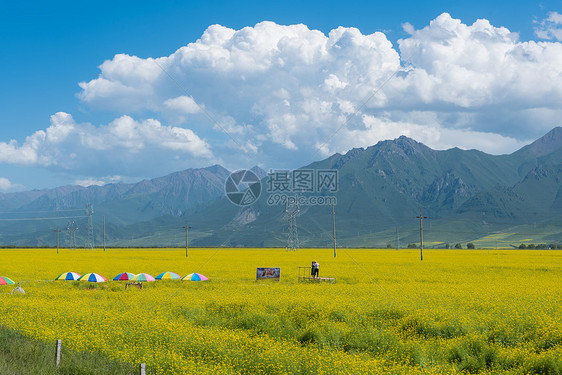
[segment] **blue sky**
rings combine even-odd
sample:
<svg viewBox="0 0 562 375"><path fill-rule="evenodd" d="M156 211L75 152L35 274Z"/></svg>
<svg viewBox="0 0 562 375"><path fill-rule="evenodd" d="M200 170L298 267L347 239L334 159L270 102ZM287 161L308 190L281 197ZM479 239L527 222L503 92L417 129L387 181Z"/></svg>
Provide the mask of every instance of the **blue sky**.
<svg viewBox="0 0 562 375"><path fill-rule="evenodd" d="M250 167L257 164L265 168L295 168L331 154L369 145L404 134L435 148L478 148L491 153L509 153L557 125L561 112L560 38L562 6L559 1L381 2L355 1L338 2L316 1L182 2L178 1L68 2L25 2L3 2L0 9L0 38L2 79L0 125L0 191L16 191L78 183L85 184L135 180L160 176L181 169L220 163L231 169ZM197 44L205 32L209 39ZM381 91L365 104L373 91ZM300 23L304 28L286 28ZM191 43L192 48L177 52Z"/></svg>

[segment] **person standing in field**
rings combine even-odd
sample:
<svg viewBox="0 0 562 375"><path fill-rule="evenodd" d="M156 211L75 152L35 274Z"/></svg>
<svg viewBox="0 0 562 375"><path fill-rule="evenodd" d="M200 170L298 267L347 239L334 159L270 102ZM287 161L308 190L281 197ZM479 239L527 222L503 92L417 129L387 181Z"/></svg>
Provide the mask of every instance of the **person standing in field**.
<svg viewBox="0 0 562 375"><path fill-rule="evenodd" d="M319 263L318 263L315 261L312 262L311 273L312 277L318 277L319 271Z"/></svg>

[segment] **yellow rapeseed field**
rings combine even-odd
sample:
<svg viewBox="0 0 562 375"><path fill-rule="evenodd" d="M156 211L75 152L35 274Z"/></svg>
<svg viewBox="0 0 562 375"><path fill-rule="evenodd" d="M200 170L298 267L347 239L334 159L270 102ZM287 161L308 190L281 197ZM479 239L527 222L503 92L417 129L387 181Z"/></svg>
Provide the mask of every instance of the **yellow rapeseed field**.
<svg viewBox="0 0 562 375"><path fill-rule="evenodd" d="M330 249L308 249L292 252L276 249L221 249L191 249L187 258L183 249L72 250L0 250L0 275L21 283L26 295L10 295L13 286L0 286L0 325L14 329L29 337L49 342L59 339L71 350L93 352L109 358L134 364L146 363L149 374L363 374L367 373L414 374L484 373L493 374L561 374L562 367L562 251L447 251L427 250L422 263L416 250L339 250L336 259ZM183 276L195 271L210 278L207 282L159 281L144 284L144 289L125 289L124 282L109 281L103 284L52 280L66 271L101 274L109 280L121 272L158 274L171 270ZM298 266L309 266L312 260L320 262L320 276L337 278L336 284L297 282ZM255 282L256 267L281 267L281 282Z"/></svg>

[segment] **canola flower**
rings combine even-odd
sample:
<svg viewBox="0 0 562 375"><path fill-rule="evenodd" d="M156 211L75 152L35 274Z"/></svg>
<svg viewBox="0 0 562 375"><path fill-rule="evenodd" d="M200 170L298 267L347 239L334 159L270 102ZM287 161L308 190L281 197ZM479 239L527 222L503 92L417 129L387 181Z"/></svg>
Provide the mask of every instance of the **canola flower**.
<svg viewBox="0 0 562 375"><path fill-rule="evenodd" d="M181 250L128 250L92 251L0 250L3 261L0 272L19 282L26 291L24 296L10 296L11 287L0 286L0 324L49 343L59 338L71 350L96 352L109 358L132 363L146 363L150 373L161 374L202 373L240 374L427 373L449 374L466 372L488 374L560 373L562 366L562 253L554 251L426 251L424 262L420 262L415 251L373 250L340 250L336 259L329 250L302 250L294 253L276 249L194 249L187 260ZM124 282L109 281L95 285L73 281L52 281L56 276L67 271L100 273L110 280L116 275L127 270L157 274L170 270L183 276L197 271L209 277L207 282L159 281L146 284L144 289L124 289ZM336 277L336 284L297 283L298 266L308 266L312 258L322 264L321 276ZM281 282L255 282L255 268L266 266L281 267Z"/></svg>

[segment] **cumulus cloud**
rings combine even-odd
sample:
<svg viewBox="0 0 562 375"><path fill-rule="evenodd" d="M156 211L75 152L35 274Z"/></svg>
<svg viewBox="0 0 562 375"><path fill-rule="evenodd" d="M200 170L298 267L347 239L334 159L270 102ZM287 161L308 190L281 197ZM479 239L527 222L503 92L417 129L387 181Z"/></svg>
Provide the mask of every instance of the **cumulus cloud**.
<svg viewBox="0 0 562 375"><path fill-rule="evenodd" d="M112 180L107 175L138 176L156 176L182 168L220 163L231 169L260 164L274 168L298 167L336 152L344 152L353 147L366 147L383 140L406 135L437 149L454 147L475 148L498 154L511 152L562 123L562 45L559 34L562 15L552 11L545 20L537 23L536 34L542 41L520 41L517 33L483 19L468 25L444 12L418 31L408 21L401 25L408 35L394 46L382 32L365 35L353 27L339 27L326 34L303 25L280 25L267 21L237 30L218 25L210 26L197 41L187 44L168 56L147 59L120 53L101 64L99 76L80 83L79 100L92 111L109 111L114 120L104 124L77 123L70 114L62 112L53 115L49 126L30 135L22 141L0 140L0 163L46 167L91 177L74 178L82 185L103 184ZM11 188L8 181L0 181L0 186Z"/></svg>
<svg viewBox="0 0 562 375"><path fill-rule="evenodd" d="M544 39L562 41L562 14L555 12L549 12L548 17L540 22L538 26L535 29L535 33L539 38Z"/></svg>
<svg viewBox="0 0 562 375"><path fill-rule="evenodd" d="M104 177L100 179L90 177L90 178L75 180L74 184L77 185L84 187L93 186L102 186L111 183L119 182L121 180L121 176L107 176L109 177Z"/></svg>
<svg viewBox="0 0 562 375"><path fill-rule="evenodd" d="M201 109L193 99L192 97L184 96L186 95L168 99L164 101L164 106L169 110L184 114L189 114L198 113Z"/></svg>
<svg viewBox="0 0 562 375"><path fill-rule="evenodd" d="M2 177L0 177L0 191L7 191L15 187L15 185L13 185L9 179Z"/></svg>
<svg viewBox="0 0 562 375"><path fill-rule="evenodd" d="M98 180L93 178L89 178L87 179L77 180L76 179L75 184L83 187L96 186L102 186L106 184L106 182L102 180Z"/></svg>
<svg viewBox="0 0 562 375"><path fill-rule="evenodd" d="M60 112L51 116L51 124L47 129L37 131L26 138L22 145L18 145L16 141L0 142L0 162L21 165L50 167L70 171L93 170L118 172L138 170L162 163L177 156L199 160L211 160L213 156L210 145L189 129L163 125L156 119L136 120L129 116L124 115L107 124L96 127L88 123L76 123L69 113Z"/></svg>
<svg viewBox="0 0 562 375"><path fill-rule="evenodd" d="M147 105L139 109L138 103L158 103L158 112L177 110L178 88L168 75L158 71L160 66L177 80L196 102L202 105L217 117L220 126L213 124L215 131L226 131L241 145L267 146L274 143L288 150L308 149L310 138L321 138L330 133L341 115L353 110L353 106L401 66L399 56L383 33L364 35L355 28L337 28L327 35L302 25L281 26L271 22L262 22L253 27L234 30L218 25L210 26L198 41L181 48L171 55L157 59L157 63L131 56L121 55L102 63L100 77L80 85L83 89L79 97L89 105L110 110L118 103L123 111L144 110L154 108ZM196 129L205 130L214 119L204 121L188 122ZM131 91L136 93L135 103L130 103L122 97ZM120 88L112 92L104 88L112 86ZM122 77L116 72L125 72ZM193 106L183 105L194 110ZM139 80L132 78L136 74Z"/></svg>
<svg viewBox="0 0 562 375"><path fill-rule="evenodd" d="M81 83L82 91L79 96L84 103L95 108L131 113L151 110L155 115L172 116L214 141L214 147L225 154L235 144L246 153L262 158L253 162L277 163L282 152L299 161L311 161L319 156L406 134L437 148L457 146L497 153L510 152L554 127L562 116L562 44L558 42L521 42L517 33L483 19L468 25L444 12L419 31L406 21L402 26L409 36L398 41L398 49L381 32L365 35L355 28L340 27L325 34L301 24L285 26L266 21L238 30L218 25L210 26L197 41L180 48L169 56L146 59L120 54L102 64L97 78ZM559 14L553 11L541 26L559 25ZM200 105L212 118L202 116ZM121 122L133 121L129 118L119 118ZM557 34L550 32L550 39L555 39ZM21 158L30 157L22 152Z"/></svg>

